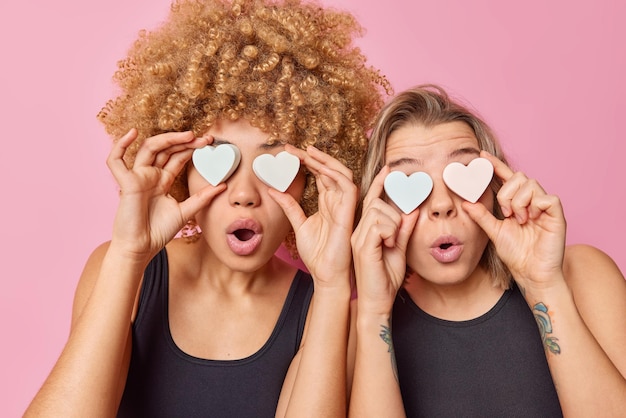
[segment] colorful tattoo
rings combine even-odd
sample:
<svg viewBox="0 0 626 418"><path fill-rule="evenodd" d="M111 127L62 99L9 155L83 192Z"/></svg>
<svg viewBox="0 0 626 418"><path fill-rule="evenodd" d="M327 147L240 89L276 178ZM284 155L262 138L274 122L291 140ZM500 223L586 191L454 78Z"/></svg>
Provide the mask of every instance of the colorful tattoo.
<svg viewBox="0 0 626 418"><path fill-rule="evenodd" d="M548 312L548 308L541 302L534 305L533 311L537 324L539 328L544 347L554 354L560 354L561 350L556 337L551 337L547 335L553 333L551 319Z"/></svg>
<svg viewBox="0 0 626 418"><path fill-rule="evenodd" d="M389 326L381 325L382 330L379 335L382 340L388 345L388 353L390 353L391 358L392 368L396 381L398 381L398 377L397 368L394 349L393 347L393 343L391 335L391 330Z"/></svg>

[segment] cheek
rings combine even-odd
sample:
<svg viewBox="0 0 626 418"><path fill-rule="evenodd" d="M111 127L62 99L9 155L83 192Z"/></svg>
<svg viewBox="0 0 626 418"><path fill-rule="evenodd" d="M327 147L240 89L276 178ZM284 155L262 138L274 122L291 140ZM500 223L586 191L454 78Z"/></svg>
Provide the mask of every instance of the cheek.
<svg viewBox="0 0 626 418"><path fill-rule="evenodd" d="M289 193L295 200L299 202L303 195L306 184L306 176L301 170L298 174L289 187L286 191L286 193Z"/></svg>
<svg viewBox="0 0 626 418"><path fill-rule="evenodd" d="M483 204L491 213L494 213L494 205L495 195L491 186L489 186L483 194L479 200L479 202Z"/></svg>
<svg viewBox="0 0 626 418"><path fill-rule="evenodd" d="M424 241L424 233L419 233L420 227L420 221L418 218L418 222L409 239L407 246L406 254L407 260L407 264L411 265L415 265L420 255L426 253L425 251L429 245Z"/></svg>
<svg viewBox="0 0 626 418"><path fill-rule="evenodd" d="M209 185L208 181L204 179L192 165L189 165L187 173L187 183L190 195L191 195L205 187Z"/></svg>

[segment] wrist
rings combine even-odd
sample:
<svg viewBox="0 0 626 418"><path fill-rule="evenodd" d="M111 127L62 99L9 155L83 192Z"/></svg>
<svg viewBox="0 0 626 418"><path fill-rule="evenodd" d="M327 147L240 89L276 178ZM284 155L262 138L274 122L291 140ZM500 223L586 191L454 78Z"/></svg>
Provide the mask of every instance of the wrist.
<svg viewBox="0 0 626 418"><path fill-rule="evenodd" d="M343 295L347 294L350 295L352 290L351 285L351 277L350 270L346 269L345 271L336 271L329 274L329 272L325 272L325 274L317 274L311 271L311 276L313 279L315 292L322 292L332 294Z"/></svg>
<svg viewBox="0 0 626 418"><path fill-rule="evenodd" d="M139 252L128 249L125 245L113 239L110 243L106 253L104 261L116 264L125 269L135 270L135 269L143 271L154 255L144 252Z"/></svg>
<svg viewBox="0 0 626 418"><path fill-rule="evenodd" d="M326 300L332 303L336 303L341 304L346 303L350 303L352 293L349 285L331 285L333 286L325 285L318 285L318 283L314 282L314 296L316 300Z"/></svg>
<svg viewBox="0 0 626 418"><path fill-rule="evenodd" d="M554 277L549 281L545 281L537 282L528 280L522 283L525 284L518 284L528 304L532 306L536 303L557 300L563 297L572 297L571 291L565 280L564 276L560 275L560 277Z"/></svg>
<svg viewBox="0 0 626 418"><path fill-rule="evenodd" d="M389 327L391 326L391 312L384 313L366 312L362 311L359 306L357 310L357 316L356 323L357 331L371 330L373 329L380 330L382 326Z"/></svg>

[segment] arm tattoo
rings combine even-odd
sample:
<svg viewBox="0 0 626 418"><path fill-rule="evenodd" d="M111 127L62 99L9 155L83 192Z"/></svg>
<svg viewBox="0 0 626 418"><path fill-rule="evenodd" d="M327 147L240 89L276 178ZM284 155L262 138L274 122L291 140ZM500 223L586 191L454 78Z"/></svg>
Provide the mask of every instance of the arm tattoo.
<svg viewBox="0 0 626 418"><path fill-rule="evenodd" d="M396 361L394 348L393 347L393 343L391 335L391 331L390 327L385 325L381 325L381 330L379 335L382 340L388 345L388 353L390 353L391 359L392 370L394 374L396 381L398 381L398 377Z"/></svg>
<svg viewBox="0 0 626 418"><path fill-rule="evenodd" d="M557 339L558 338L547 336L553 332L551 320L547 307L541 301L533 306L533 312L540 331L541 337L545 348L555 354L560 354L561 350Z"/></svg>

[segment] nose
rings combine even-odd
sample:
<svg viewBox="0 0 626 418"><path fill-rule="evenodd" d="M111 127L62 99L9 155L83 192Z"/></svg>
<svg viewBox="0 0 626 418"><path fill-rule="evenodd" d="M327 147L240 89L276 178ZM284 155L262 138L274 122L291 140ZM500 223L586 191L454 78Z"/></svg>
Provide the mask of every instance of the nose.
<svg viewBox="0 0 626 418"><path fill-rule="evenodd" d="M250 167L241 167L227 180L230 205L234 207L245 207L249 208L258 206L261 202L261 196L259 192L259 182L260 182Z"/></svg>
<svg viewBox="0 0 626 418"><path fill-rule="evenodd" d="M441 180L437 182L434 182L433 189L427 201L430 219L444 219L456 216L457 210L452 190L451 192Z"/></svg>

